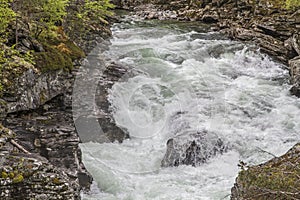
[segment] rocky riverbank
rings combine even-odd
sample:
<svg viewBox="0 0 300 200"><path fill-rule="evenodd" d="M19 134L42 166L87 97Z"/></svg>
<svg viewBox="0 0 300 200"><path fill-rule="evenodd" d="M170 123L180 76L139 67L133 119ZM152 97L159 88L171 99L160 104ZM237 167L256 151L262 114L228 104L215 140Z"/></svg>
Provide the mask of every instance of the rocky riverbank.
<svg viewBox="0 0 300 200"><path fill-rule="evenodd" d="M3 86L0 98L0 152L1 156L0 167L0 199L80 199L80 191L89 189L93 179L82 163L81 152L79 146L80 140L73 120L72 101L73 85L83 58L97 45L104 50L107 46L107 38L111 35L108 24L101 23L97 25L86 23L84 33L79 31L71 20L67 20L58 30L58 41L38 41L31 36L26 24L20 23L18 29L19 43L15 52L16 55L11 57L10 64L3 65L0 82ZM33 52L35 60L19 57L18 51L25 55L29 50ZM11 38L15 38L15 27L12 23L8 43ZM8 46L2 44L8 51Z"/></svg>
<svg viewBox="0 0 300 200"><path fill-rule="evenodd" d="M122 8L134 10L133 14L144 19L156 19L163 20L167 19L182 20L199 21L210 24L213 31L220 31L226 34L233 39L256 44L262 52L266 53L276 60L285 64L290 72L291 94L300 97L300 9L285 9L280 5L274 1L267 1L263 0L259 1L238 1L228 0L216 1L212 0L202 1L154 0L152 1L116 1L117 5ZM299 143L285 154L258 166L249 166L241 165L242 169L237 178L236 183L232 189L231 199L299 199L299 193L300 189L297 181L299 178ZM177 152L172 140L168 142L168 151L164 160L163 165L165 165L167 160L171 158L172 163ZM187 152L183 160L181 164L187 164L194 163L197 157ZM193 160L188 163L183 161L191 159L192 156ZM197 149L197 145L192 148Z"/></svg>
<svg viewBox="0 0 300 200"><path fill-rule="evenodd" d="M211 25L213 31L220 31L225 33L233 39L252 43L258 45L262 51L270 55L274 58L287 65L290 71L292 88L291 93L300 97L299 78L300 40L299 31L300 33L300 11L296 9L287 10L262 0L257 3L253 1L236 1L230 0L218 1L210 0L199 3L192 1L166 1L158 0L156 1L150 1L150 5L148 1L136 3L135 1L121 1L116 5L129 9L133 8L134 14L145 19L159 19L161 20L170 19L196 21L200 21Z"/></svg>

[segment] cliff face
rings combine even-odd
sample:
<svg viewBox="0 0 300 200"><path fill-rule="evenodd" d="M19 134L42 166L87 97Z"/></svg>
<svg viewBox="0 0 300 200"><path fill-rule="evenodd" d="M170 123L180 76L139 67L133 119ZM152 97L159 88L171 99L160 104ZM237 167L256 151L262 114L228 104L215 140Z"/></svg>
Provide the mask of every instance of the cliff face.
<svg viewBox="0 0 300 200"><path fill-rule="evenodd" d="M19 58L15 56L14 65L10 68L3 68L1 76L1 82L4 86L0 99L0 199L80 199L80 191L89 189L92 178L85 168L81 160L81 152L79 147L80 139L75 128L72 111L72 92L76 74L82 58L84 56L83 51L87 53L100 42L102 42L110 36L109 25L88 26L85 30L89 33L81 37L73 38L72 42L64 39L61 46L68 50L68 55L61 53L59 48L52 48L48 42L39 43L35 41L35 46L31 45L33 40L25 26L19 25L19 31L25 34L19 36L20 43L17 48L24 53L32 49L37 59L34 67L31 63L25 61L17 62ZM39 51L34 47L39 46Z"/></svg>
<svg viewBox="0 0 300 200"><path fill-rule="evenodd" d="M0 197L5 200L14 199L18 200L29 199L79 199L79 185L77 181L70 181L70 178L65 171L53 166L47 159L36 154L28 153L18 153L15 146L16 133L0 125L0 153L1 157L0 176Z"/></svg>
<svg viewBox="0 0 300 200"><path fill-rule="evenodd" d="M91 182L92 178L85 168L81 160L81 152L79 148L79 144L80 140L75 129L72 116L71 107L70 94L74 77L69 73L61 70L38 74L31 70L27 70L21 77L17 78L11 89L11 95L4 97L3 103L2 120L3 125L9 128L7 132L14 132L13 136L13 140L30 153L26 153L10 143L11 139L1 136L1 140L5 142L0 148L0 152L5 152L1 157L0 170L2 174L0 188L0 199L27 199L35 197L35 199L80 199L79 193L82 188L88 189ZM16 182L15 178L20 178L21 180ZM4 175L14 173L14 175L8 176ZM6 130L3 126L1 130ZM34 169L30 168L34 165Z"/></svg>

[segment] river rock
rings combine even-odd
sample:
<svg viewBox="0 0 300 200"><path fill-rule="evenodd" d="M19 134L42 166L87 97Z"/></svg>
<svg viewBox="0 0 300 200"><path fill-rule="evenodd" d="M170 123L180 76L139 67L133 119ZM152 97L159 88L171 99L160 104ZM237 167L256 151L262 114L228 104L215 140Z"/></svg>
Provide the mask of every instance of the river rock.
<svg viewBox="0 0 300 200"><path fill-rule="evenodd" d="M293 85L291 89L291 93L296 96L299 97L300 97L300 56L299 56L289 61L290 70L291 78L291 82Z"/></svg>
<svg viewBox="0 0 300 200"><path fill-rule="evenodd" d="M203 15L202 20L203 22L208 23L215 23L219 21L219 17L217 12L211 12L213 13L205 14Z"/></svg>
<svg viewBox="0 0 300 200"><path fill-rule="evenodd" d="M238 39L244 41L251 41L256 43L260 46L262 51L269 54L270 55L275 57L281 61L286 63L289 57L289 52L287 48L285 47L284 42L281 41L271 36L267 35L251 30L243 28L234 28L236 29L231 29L230 37Z"/></svg>
<svg viewBox="0 0 300 200"><path fill-rule="evenodd" d="M294 49L298 54L300 57L300 34L294 34L292 38L292 45Z"/></svg>
<svg viewBox="0 0 300 200"><path fill-rule="evenodd" d="M231 200L252 199L258 200L273 199L300 199L300 195L299 191L300 185L299 180L300 172L299 174L300 156L300 143L298 143L285 154L279 157L276 157L265 163L255 166L242 166L242 170L236 179L236 182L231 190Z"/></svg>
<svg viewBox="0 0 300 200"><path fill-rule="evenodd" d="M168 140L167 145L167 150L165 155L161 163L161 167L172 167L182 165L187 165L198 166L206 162L211 158L217 155L217 154L221 154L227 151L228 145L220 138L213 133L209 133L204 131L205 132L190 133L182 134Z"/></svg>
<svg viewBox="0 0 300 200"><path fill-rule="evenodd" d="M82 141L87 142L92 141L101 143L112 142L122 142L124 139L129 138L127 131L119 128L116 124L111 112L108 97L109 91L115 82L116 82L130 74L127 67L109 61L105 61L105 57L99 56L98 46L88 57L87 62L77 73L76 80L73 92L73 114L76 128Z"/></svg>

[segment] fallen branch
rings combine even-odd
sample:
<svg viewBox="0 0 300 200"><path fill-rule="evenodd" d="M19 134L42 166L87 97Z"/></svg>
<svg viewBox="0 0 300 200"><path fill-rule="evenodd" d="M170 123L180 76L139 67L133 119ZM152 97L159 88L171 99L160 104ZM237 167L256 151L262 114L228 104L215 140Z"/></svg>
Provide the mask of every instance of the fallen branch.
<svg viewBox="0 0 300 200"><path fill-rule="evenodd" d="M32 154L28 151L14 140L12 139L11 138L10 143L16 147L23 152L27 154Z"/></svg>

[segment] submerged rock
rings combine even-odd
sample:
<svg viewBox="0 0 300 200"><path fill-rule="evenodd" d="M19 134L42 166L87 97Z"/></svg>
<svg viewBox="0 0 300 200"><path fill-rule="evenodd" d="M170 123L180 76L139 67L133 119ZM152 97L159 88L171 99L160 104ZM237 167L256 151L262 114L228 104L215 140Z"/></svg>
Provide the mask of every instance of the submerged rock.
<svg viewBox="0 0 300 200"><path fill-rule="evenodd" d="M168 140L167 145L167 150L165 155L161 163L161 167L172 167L182 165L187 165L198 166L206 162L211 158L217 155L217 154L221 154L227 151L228 145L220 138L213 133L203 132L199 132L197 133L188 133L180 135Z"/></svg>
<svg viewBox="0 0 300 200"><path fill-rule="evenodd" d="M282 200L289 199L300 199L300 195L299 191L300 185L299 179L300 173L299 169L300 161L300 143L298 143L285 154L279 157L274 158L266 163L255 166L252 166L247 169L243 169L239 174L237 178L234 186L231 190L231 200L252 199L258 200L273 199L278 199Z"/></svg>

